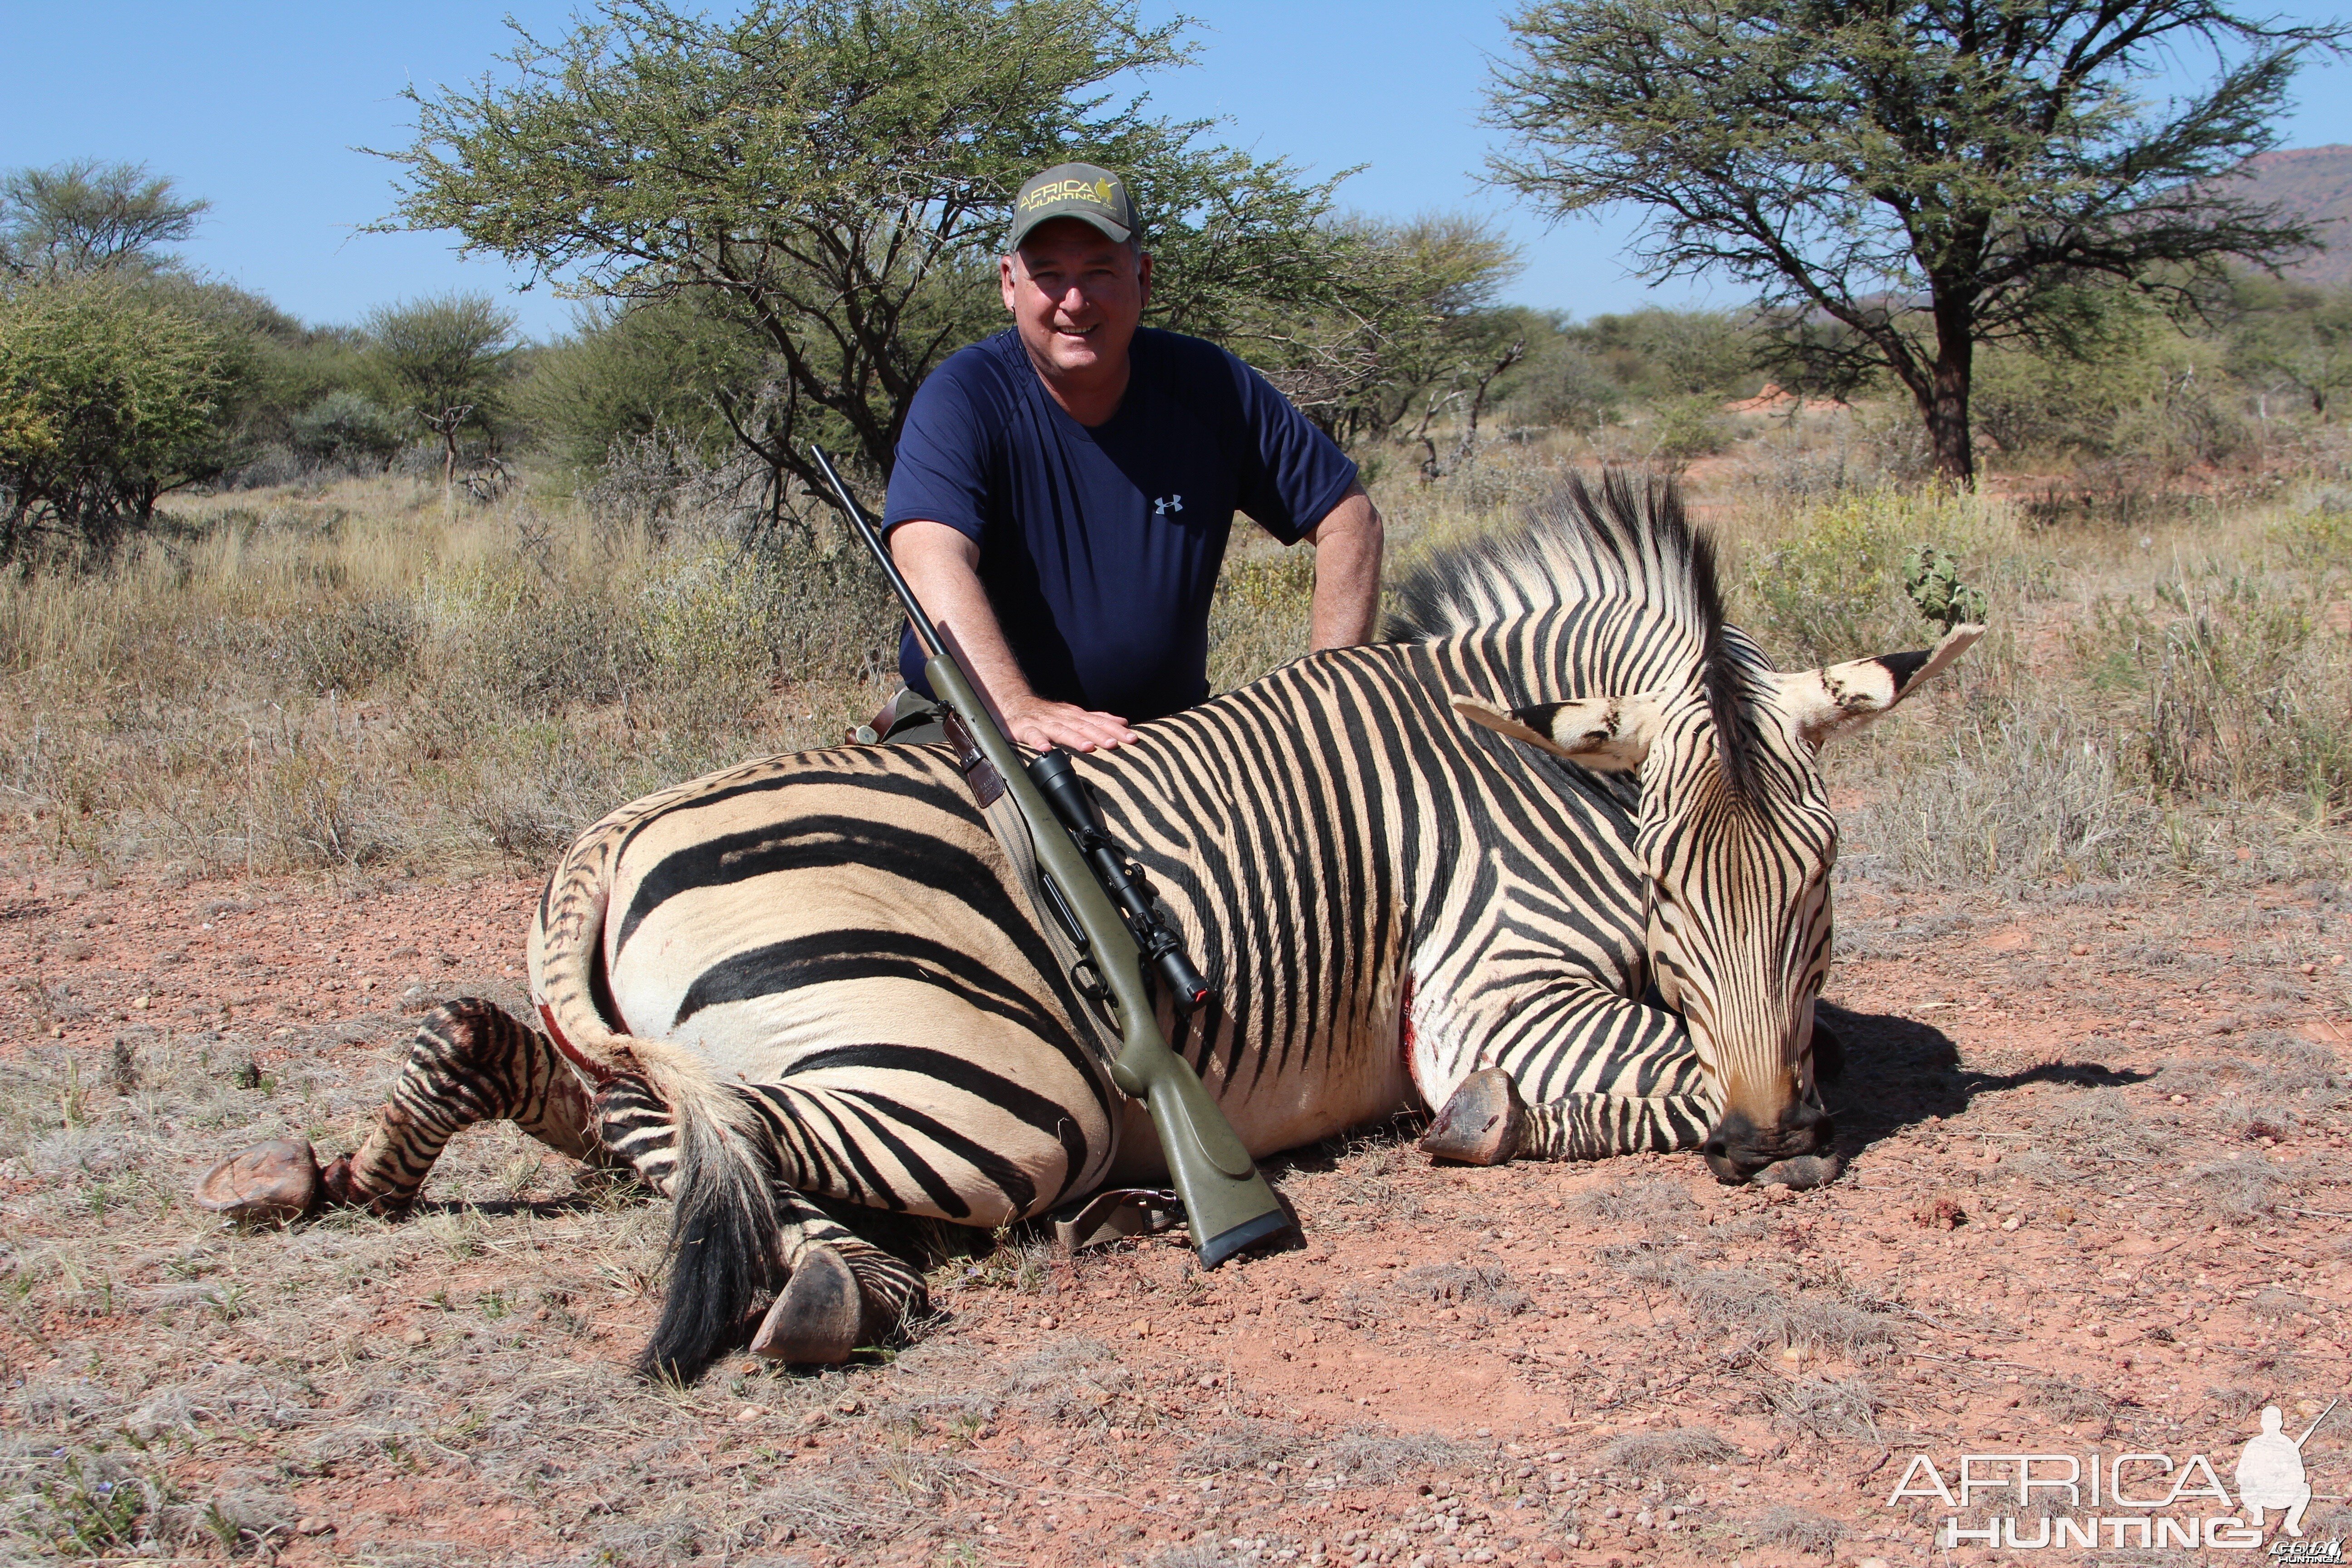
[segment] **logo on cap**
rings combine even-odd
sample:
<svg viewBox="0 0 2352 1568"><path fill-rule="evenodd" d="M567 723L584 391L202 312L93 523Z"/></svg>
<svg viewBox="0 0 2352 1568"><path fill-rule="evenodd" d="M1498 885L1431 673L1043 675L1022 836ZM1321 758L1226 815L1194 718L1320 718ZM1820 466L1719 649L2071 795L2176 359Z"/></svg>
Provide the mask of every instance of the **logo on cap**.
<svg viewBox="0 0 2352 1568"><path fill-rule="evenodd" d="M1118 188L1107 179L1093 181L1066 179L1040 184L1022 195L1019 206L1025 212L1055 202L1077 200L1090 201L1106 207L1113 206Z"/></svg>

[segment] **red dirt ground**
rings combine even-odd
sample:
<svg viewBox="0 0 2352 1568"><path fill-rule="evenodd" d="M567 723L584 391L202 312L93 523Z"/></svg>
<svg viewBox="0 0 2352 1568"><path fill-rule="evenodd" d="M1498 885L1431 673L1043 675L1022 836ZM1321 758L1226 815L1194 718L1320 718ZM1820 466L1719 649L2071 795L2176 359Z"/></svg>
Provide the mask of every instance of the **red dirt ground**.
<svg viewBox="0 0 2352 1568"><path fill-rule="evenodd" d="M1151 1237L1030 1268L978 1263L939 1275L938 1316L900 1356L811 1378L732 1362L667 1406L666 1455L627 1460L656 1491L754 1499L780 1476L857 1497L908 1464L954 1477L881 1523L741 1531L711 1559L739 1562L1650 1563L1920 1563L1950 1509L1888 1497L1916 1451L1950 1473L1960 1452L2207 1452L2224 1482L2263 1402L2280 1404L2292 1435L2349 1382L2346 1045L2352 1037L2352 915L2336 888L2123 890L2023 906L1862 886L1842 895L1843 957L1828 991L1853 1063L1832 1094L1850 1171L1820 1192L1721 1188L1692 1156L1433 1170L1393 1133L1298 1154L1278 1174L1307 1226L1305 1248L1199 1275L1176 1237ZM518 1003L522 936L537 882L173 881L59 871L0 883L1 1062L58 1047L97 1079L120 1037L146 1052L242 1050L268 1076L339 1028L354 1083L396 1059L399 1020L462 990ZM462 1458L288 1465L286 1440L257 1429L226 1453L221 1429L169 1463L187 1496L277 1455L276 1486L301 1518L247 1544L281 1561L640 1561L696 1550L603 1538L562 1496L480 1486ZM268 1335L231 1321L190 1351L142 1317L21 1310L0 1331L11 1387L137 1359L266 1364L356 1332L422 1380L471 1332L451 1304L580 1260L591 1218L555 1206L489 1232L491 1248ZM642 1288L572 1304L572 1332L519 1340L540 1384L614 1379L656 1310ZM64 1242L56 1209L26 1211L54 1178L0 1163L10 1254ZM2304 1448L2323 1521L2352 1489L2351 1405ZM310 1352L313 1428L362 1422L360 1385ZM215 1237L191 1210L155 1224L259 1268L302 1234ZM196 1132L174 1141L166 1176L183 1190L226 1148ZM1088 1346L1048 1398L1006 1378L1066 1346ZM3 1419L18 1453L47 1429L13 1393ZM638 1270L657 1271L658 1226L630 1243ZM473 1396L441 1381L445 1416L464 1417ZM958 1383L992 1392L958 1410ZM2161 1561L2128 1544L2105 1561ZM2082 1554L2000 1551L2017 1563Z"/></svg>

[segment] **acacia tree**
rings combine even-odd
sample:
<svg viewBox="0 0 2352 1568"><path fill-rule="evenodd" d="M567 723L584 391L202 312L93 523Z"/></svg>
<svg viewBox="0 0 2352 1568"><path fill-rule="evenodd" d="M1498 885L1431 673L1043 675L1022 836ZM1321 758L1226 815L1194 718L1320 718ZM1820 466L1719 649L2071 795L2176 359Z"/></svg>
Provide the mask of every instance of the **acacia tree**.
<svg viewBox="0 0 2352 1568"><path fill-rule="evenodd" d="M62 279L0 296L0 563L20 563L46 540L92 556L106 556L133 529L151 521L162 494L215 471L213 419L232 375L233 347L218 331L155 293L121 279L101 277Z"/></svg>
<svg viewBox="0 0 2352 1568"><path fill-rule="evenodd" d="M1947 479L1973 480L1969 402L1974 348L1991 341L2075 353L2116 279L2175 306L2191 306L2232 258L2273 267L2315 244L2312 227L2233 195L2230 174L2268 147L2294 72L2311 50L2337 48L2347 29L2244 16L2214 0L1538 0L1513 19L1514 54L1495 69L1489 117L1516 142L1494 164L1498 178L1560 216L1618 201L1649 209L1640 253L1650 276L1718 272L1754 287L1779 326L1780 356L1822 375L1887 372L1912 395ZM2198 49L2213 60L2215 74L2197 90L2156 103L2139 96L2158 64Z"/></svg>
<svg viewBox="0 0 2352 1568"><path fill-rule="evenodd" d="M42 169L21 169L0 178L0 271L36 281L102 271L151 271L164 264L158 248L189 238L209 202L178 196L169 177L152 175L143 165L107 164L85 158Z"/></svg>
<svg viewBox="0 0 2352 1568"><path fill-rule="evenodd" d="M839 441L868 472L887 476L905 409L920 381L946 353L1001 324L992 266L1021 182L1051 163L1083 157L1123 171L1134 185L1158 262L1156 321L1286 353L1283 321L1334 311L1374 319L1392 307L1381 257L1328 217L1332 183L1305 184L1288 165L1202 143L1207 124L1152 118L1107 88L1112 79L1182 62L1181 22L1147 27L1122 0L757 0L740 18L715 21L656 0L604 0L594 19L546 44L518 28L506 80L412 96L419 120L415 143L389 155L405 167L394 227L456 230L466 247L523 262L566 292L632 302L706 294L753 328L772 363L759 384L720 389L719 412L777 473L816 484L805 441Z"/></svg>
<svg viewBox="0 0 2352 1568"><path fill-rule="evenodd" d="M446 491L453 487L460 431L471 424L488 429L516 359L515 316L484 295L453 294L377 309L366 321L375 372L393 388L392 401L413 410L422 424L443 440Z"/></svg>
<svg viewBox="0 0 2352 1568"><path fill-rule="evenodd" d="M2330 418L2334 399L2352 387L2352 290L2258 279L2239 279L2237 312L2230 347L2231 367L2264 388L2265 412L2268 393L2291 389L2305 400L2319 420Z"/></svg>

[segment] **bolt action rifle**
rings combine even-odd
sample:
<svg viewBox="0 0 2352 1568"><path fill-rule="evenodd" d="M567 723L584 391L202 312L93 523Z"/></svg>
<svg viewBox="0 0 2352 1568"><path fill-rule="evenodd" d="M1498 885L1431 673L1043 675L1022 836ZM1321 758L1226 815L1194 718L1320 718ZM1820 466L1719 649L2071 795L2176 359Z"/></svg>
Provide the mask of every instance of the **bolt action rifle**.
<svg viewBox="0 0 2352 1568"><path fill-rule="evenodd" d="M1296 1229L1231 1124L1188 1063L1169 1047L1159 1025L1146 974L1156 972L1186 1014L1203 1006L1213 995L1156 905L1141 871L1106 832L1098 808L1064 751L1054 747L1025 764L988 698L957 657L951 631L932 623L892 560L874 523L857 504L823 448L811 449L844 514L882 569L926 652L925 676L938 700L960 720L982 758L993 768L1026 826L1039 867L1040 918L1053 921L1080 952L1070 979L1081 993L1106 1005L1117 1021L1123 1044L1103 1065L1120 1092L1145 1100L1202 1268L1213 1268L1241 1250Z"/></svg>

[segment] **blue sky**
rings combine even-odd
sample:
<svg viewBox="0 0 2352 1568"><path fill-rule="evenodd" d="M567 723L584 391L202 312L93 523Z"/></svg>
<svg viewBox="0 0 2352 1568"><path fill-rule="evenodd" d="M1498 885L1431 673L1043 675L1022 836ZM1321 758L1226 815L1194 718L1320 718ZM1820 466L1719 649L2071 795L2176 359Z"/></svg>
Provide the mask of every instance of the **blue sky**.
<svg viewBox="0 0 2352 1568"><path fill-rule="evenodd" d="M12 61L7 114L0 121L0 169L87 156L146 163L215 205L186 255L203 268L257 290L309 321L352 321L376 302L460 287L503 292L520 279L496 260L458 261L450 236L357 234L391 207L390 165L353 149L404 145L412 121L401 89L474 79L509 40L499 5L412 0L400 4L160 4L146 0L0 0L0 37ZM1348 205L1381 216L1470 209L1496 217L1524 250L1528 267L1509 291L1514 300L1580 314L1706 298L1706 289L1677 283L1655 297L1628 273L1622 249L1631 222L1579 222L1550 229L1478 180L1493 135L1478 122L1488 59L1507 46L1500 5L1433 5L1423 0L1197 0L1182 9L1202 20L1200 65L1151 81L1154 102L1169 114L1229 116L1228 140L1327 174L1360 163L1369 166L1342 189ZM2352 65L2306 70L2287 145L2352 142ZM569 306L541 289L511 300L530 332L551 335L569 321ZM517 0L512 12L541 35L561 32L574 5ZM2337 13L2305 0L2281 12L2316 20ZM1164 0L1147 0L1147 15L1167 15Z"/></svg>

